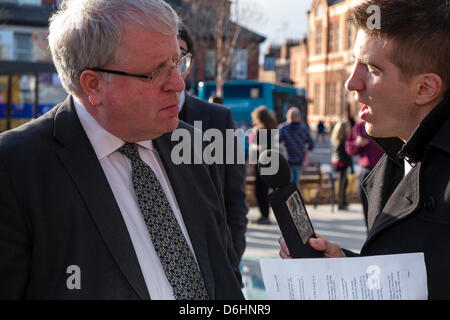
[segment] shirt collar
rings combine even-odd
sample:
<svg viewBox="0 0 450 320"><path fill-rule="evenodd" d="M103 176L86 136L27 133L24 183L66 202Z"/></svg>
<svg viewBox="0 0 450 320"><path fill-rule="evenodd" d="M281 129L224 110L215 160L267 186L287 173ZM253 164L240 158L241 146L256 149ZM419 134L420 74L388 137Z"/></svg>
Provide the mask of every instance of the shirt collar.
<svg viewBox="0 0 450 320"><path fill-rule="evenodd" d="M101 160L119 149L126 142L121 139L117 137L103 128L81 104L74 96L73 98L74 104L77 114L82 125L99 160ZM144 141L135 142L140 146L152 151L153 149L153 145L152 140L146 140Z"/></svg>

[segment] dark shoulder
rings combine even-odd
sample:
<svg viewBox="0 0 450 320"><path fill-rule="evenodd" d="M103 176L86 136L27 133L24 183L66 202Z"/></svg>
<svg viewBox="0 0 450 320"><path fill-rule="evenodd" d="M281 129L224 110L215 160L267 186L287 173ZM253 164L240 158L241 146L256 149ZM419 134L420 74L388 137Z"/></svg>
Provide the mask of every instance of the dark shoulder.
<svg viewBox="0 0 450 320"><path fill-rule="evenodd" d="M55 115L59 106L56 106L49 112L35 120L33 120L14 129L9 130L0 134L0 157L5 157L9 155L20 154L32 156L33 152L41 150L47 146L52 141Z"/></svg>
<svg viewBox="0 0 450 320"><path fill-rule="evenodd" d="M183 121L184 120L179 120L179 122L178 126L176 130L180 129L184 129L188 131L193 134L195 130L198 130L191 125Z"/></svg>
<svg viewBox="0 0 450 320"><path fill-rule="evenodd" d="M231 110L228 108L222 105L214 103L211 103L194 96L190 95L187 94L186 97L189 107L196 108L203 112L207 112L212 114L215 116L219 115L222 116L229 114L231 114Z"/></svg>

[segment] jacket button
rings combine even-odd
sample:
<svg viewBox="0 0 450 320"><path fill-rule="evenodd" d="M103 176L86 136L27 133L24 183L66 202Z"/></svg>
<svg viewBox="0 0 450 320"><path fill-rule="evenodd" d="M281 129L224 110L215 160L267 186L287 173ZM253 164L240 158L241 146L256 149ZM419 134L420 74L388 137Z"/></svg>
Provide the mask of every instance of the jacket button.
<svg viewBox="0 0 450 320"><path fill-rule="evenodd" d="M434 208L435 206L435 201L433 197L431 196L427 198L424 203L425 208L430 210Z"/></svg>

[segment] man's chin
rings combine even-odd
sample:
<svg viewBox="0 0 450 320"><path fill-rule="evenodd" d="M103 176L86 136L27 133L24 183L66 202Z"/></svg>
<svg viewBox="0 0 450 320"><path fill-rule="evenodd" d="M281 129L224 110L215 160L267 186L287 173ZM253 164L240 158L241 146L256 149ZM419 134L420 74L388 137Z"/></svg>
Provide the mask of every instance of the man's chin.
<svg viewBox="0 0 450 320"><path fill-rule="evenodd" d="M178 117L174 117L168 120L165 133L173 132L178 126L179 125L179 121Z"/></svg>
<svg viewBox="0 0 450 320"><path fill-rule="evenodd" d="M382 138L382 136L380 136L380 132L378 132L374 126L371 123L365 122L365 129L367 134L372 137L377 137Z"/></svg>
<svg viewBox="0 0 450 320"><path fill-rule="evenodd" d="M392 137L386 130L380 129L367 122L365 124L365 128L366 132L370 137L377 138L390 138Z"/></svg>

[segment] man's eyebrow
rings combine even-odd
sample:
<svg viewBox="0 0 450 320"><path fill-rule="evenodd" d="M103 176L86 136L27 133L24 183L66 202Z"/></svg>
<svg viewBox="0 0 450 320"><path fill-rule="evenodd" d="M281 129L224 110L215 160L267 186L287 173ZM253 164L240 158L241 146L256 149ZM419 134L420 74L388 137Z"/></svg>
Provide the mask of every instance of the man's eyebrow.
<svg viewBox="0 0 450 320"><path fill-rule="evenodd" d="M380 64L374 63L376 62L370 60L370 59L363 57L359 57L357 60L361 63L362 63L369 66L373 67L381 71L384 70L378 65ZM352 56L355 60L356 58L356 57L353 53Z"/></svg>
<svg viewBox="0 0 450 320"><path fill-rule="evenodd" d="M383 70L378 64L372 61L368 60L367 59L366 64L377 69L381 71Z"/></svg>
<svg viewBox="0 0 450 320"><path fill-rule="evenodd" d="M165 60L160 62L153 70L159 69L165 67L166 65L166 63L169 58ZM172 59L176 57L179 58L182 54L183 53L179 50L178 49L176 53L172 55Z"/></svg>

